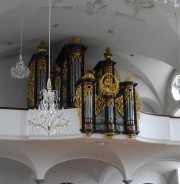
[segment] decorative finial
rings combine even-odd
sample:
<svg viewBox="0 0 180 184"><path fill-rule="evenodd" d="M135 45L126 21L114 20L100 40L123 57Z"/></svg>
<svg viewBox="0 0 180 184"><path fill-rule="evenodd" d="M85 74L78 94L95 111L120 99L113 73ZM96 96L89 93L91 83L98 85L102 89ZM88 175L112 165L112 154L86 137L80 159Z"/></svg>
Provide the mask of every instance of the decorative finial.
<svg viewBox="0 0 180 184"><path fill-rule="evenodd" d="M86 132L86 136L90 137L92 134L92 132Z"/></svg>
<svg viewBox="0 0 180 184"><path fill-rule="evenodd" d="M83 45L84 43L82 39L80 38L74 38L70 41L69 42L70 46L72 44Z"/></svg>
<svg viewBox="0 0 180 184"><path fill-rule="evenodd" d="M81 78L88 78L95 79L94 75L92 75L94 74L89 71L86 71L85 75Z"/></svg>
<svg viewBox="0 0 180 184"><path fill-rule="evenodd" d="M38 51L41 52L46 52L47 50L47 45L45 41L43 40L41 40L38 46Z"/></svg>
<svg viewBox="0 0 180 184"><path fill-rule="evenodd" d="M116 134L113 132L108 132L110 133L106 133L106 135L109 139L113 139L111 138Z"/></svg>
<svg viewBox="0 0 180 184"><path fill-rule="evenodd" d="M135 82L134 78L130 76L129 76L125 78L124 82Z"/></svg>
<svg viewBox="0 0 180 184"><path fill-rule="evenodd" d="M106 47L104 55L104 58L107 60L111 60L112 58L112 52L110 48L108 47Z"/></svg>

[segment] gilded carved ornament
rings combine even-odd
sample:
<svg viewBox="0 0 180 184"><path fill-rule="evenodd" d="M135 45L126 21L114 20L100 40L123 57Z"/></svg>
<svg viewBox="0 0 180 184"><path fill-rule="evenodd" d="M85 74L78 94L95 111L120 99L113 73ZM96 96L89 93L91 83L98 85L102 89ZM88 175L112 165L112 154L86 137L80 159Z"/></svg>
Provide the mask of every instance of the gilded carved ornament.
<svg viewBox="0 0 180 184"><path fill-rule="evenodd" d="M81 130L82 128L82 113L81 109L82 105L82 87L79 85L76 90L76 94L74 100L75 105L78 109L77 108L79 121L80 122L79 125Z"/></svg>
<svg viewBox="0 0 180 184"><path fill-rule="evenodd" d="M90 72L86 72L84 76L81 78L88 78L95 79L94 74Z"/></svg>
<svg viewBox="0 0 180 184"><path fill-rule="evenodd" d="M105 66L104 69L104 73L112 73L113 75L113 69L112 65L107 65L109 66Z"/></svg>
<svg viewBox="0 0 180 184"><path fill-rule="evenodd" d="M37 63L37 75L38 77L41 71L45 73L47 71L47 67L46 60L38 60Z"/></svg>
<svg viewBox="0 0 180 184"><path fill-rule="evenodd" d="M115 99L115 104L117 111L121 116L122 118L124 115L123 102L123 96L121 96Z"/></svg>
<svg viewBox="0 0 180 184"><path fill-rule="evenodd" d="M30 66L29 68L30 72L28 79L28 98L31 106L34 107L35 104L34 99L34 92L35 78L35 74L34 76L35 72L35 61L33 61Z"/></svg>
<svg viewBox="0 0 180 184"><path fill-rule="evenodd" d="M66 96L65 95L67 92L67 84L65 87L65 84L62 88L62 96Z"/></svg>
<svg viewBox="0 0 180 184"><path fill-rule="evenodd" d="M70 53L70 57L71 63L75 61L73 60L77 60L78 59L82 65L82 55L81 51L75 50L77 51L74 51ZM83 45L84 43L82 39L80 38L73 38L69 43L69 45Z"/></svg>
<svg viewBox="0 0 180 184"><path fill-rule="evenodd" d="M108 47L106 47L104 55L104 58L107 60L111 60L112 58L112 52L110 48Z"/></svg>
<svg viewBox="0 0 180 184"><path fill-rule="evenodd" d="M96 95L95 100L95 114L96 116L100 114L105 108L106 106L106 102L104 98L103 99L101 95Z"/></svg>
<svg viewBox="0 0 180 184"><path fill-rule="evenodd" d="M135 82L135 79L133 77L129 76L125 78L124 82Z"/></svg>
<svg viewBox="0 0 180 184"><path fill-rule="evenodd" d="M121 96L117 98L116 98L115 102L116 108L118 112L122 117L124 116L124 112L123 105L125 103L126 105L127 101L128 98L130 94L131 95L133 102L134 100L134 98L132 94L133 94L132 91L134 89L130 88L128 89L126 89L125 96L125 101L124 103L123 100L123 96ZM142 109L142 103L140 95L138 94L136 90L135 91L135 100L136 104L137 120L141 119L140 118L140 112Z"/></svg>
<svg viewBox="0 0 180 184"><path fill-rule="evenodd" d="M62 68L62 74L64 77L67 76L67 59L64 63L63 67Z"/></svg>
<svg viewBox="0 0 180 184"><path fill-rule="evenodd" d="M61 86L61 82L60 71L61 71L60 67L57 66L55 69L56 73L55 78L55 86L59 86L60 87Z"/></svg>
<svg viewBox="0 0 180 184"><path fill-rule="evenodd" d="M72 45L72 44L77 45L83 45L84 43L84 41L80 38L73 38L70 42L69 40L69 44Z"/></svg>
<svg viewBox="0 0 180 184"><path fill-rule="evenodd" d="M82 53L79 51L73 51L70 55L70 59L71 63L72 63L77 60L79 60L79 61L82 65Z"/></svg>
<svg viewBox="0 0 180 184"><path fill-rule="evenodd" d="M82 87L79 85L76 90L76 94L74 99L75 105L77 108L81 108L82 106Z"/></svg>
<svg viewBox="0 0 180 184"><path fill-rule="evenodd" d="M103 75L99 82L99 84L100 90L103 94L108 96L117 95L119 91L119 80L111 73L107 73Z"/></svg>
<svg viewBox="0 0 180 184"><path fill-rule="evenodd" d="M47 50L47 45L45 41L43 40L41 40L38 46L38 51L41 52L46 52Z"/></svg>

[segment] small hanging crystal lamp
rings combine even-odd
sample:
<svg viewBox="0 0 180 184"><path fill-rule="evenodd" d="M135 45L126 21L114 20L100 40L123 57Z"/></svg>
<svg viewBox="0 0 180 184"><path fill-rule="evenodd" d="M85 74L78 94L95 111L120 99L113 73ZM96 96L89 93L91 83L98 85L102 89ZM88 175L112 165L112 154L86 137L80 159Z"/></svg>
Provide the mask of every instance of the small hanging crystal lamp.
<svg viewBox="0 0 180 184"><path fill-rule="evenodd" d="M22 59L22 54L21 55L20 53L19 60L16 64L16 65L11 68L11 76L14 78L19 79L23 79L28 77L30 72L28 68L24 65L24 63Z"/></svg>
<svg viewBox="0 0 180 184"><path fill-rule="evenodd" d="M23 22L23 0L22 1L22 6L21 21L21 35L20 48L20 52L19 61L17 61L16 65L12 67L10 73L11 71L11 76L14 78L19 79L23 79L28 77L30 72L28 68L24 65L24 63L22 59L22 38Z"/></svg>
<svg viewBox="0 0 180 184"><path fill-rule="evenodd" d="M48 72L47 89L43 89L41 92L43 97L43 100L39 103L38 107L34 109L33 115L32 119L29 120L29 124L32 128L33 131L38 134L52 135L56 135L68 130L70 122L69 118L65 113L64 109L60 110L58 105L59 100L58 96L57 91L53 91L52 88L50 76L50 39L51 11L51 0L49 0L49 59Z"/></svg>

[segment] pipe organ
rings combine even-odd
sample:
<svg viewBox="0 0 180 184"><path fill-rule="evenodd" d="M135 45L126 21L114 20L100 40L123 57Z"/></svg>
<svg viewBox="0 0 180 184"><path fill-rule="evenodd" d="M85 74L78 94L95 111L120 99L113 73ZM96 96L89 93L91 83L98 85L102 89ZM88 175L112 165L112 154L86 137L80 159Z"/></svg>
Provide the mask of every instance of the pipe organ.
<svg viewBox="0 0 180 184"><path fill-rule="evenodd" d="M101 61L95 66L93 70L86 73L82 78L77 81L76 86L76 91L75 104L78 109L78 112L80 120L80 128L81 132L85 133L89 136L94 133L101 133L105 134L110 138L116 134L127 134L131 137L139 133L139 128L138 124L139 116L141 108L141 101L140 97L135 89L137 84L132 77L127 77L124 82L120 82L120 75L116 72L115 67L116 62L112 61L112 54L111 49L107 48L104 54L105 60Z"/></svg>
<svg viewBox="0 0 180 184"><path fill-rule="evenodd" d="M42 95L41 93L42 89L46 88L48 73L48 61L47 46L46 44L42 39L38 47L38 53L32 55L29 65L30 73L28 79L28 104L29 108L33 108L37 106L37 105L42 99Z"/></svg>
<svg viewBox="0 0 180 184"><path fill-rule="evenodd" d="M61 68L61 82L60 95L61 93L60 99L60 103L65 107L74 107L74 100L76 88L75 90L75 84L84 74L85 69L84 62L84 54L87 48L83 45L83 41L80 39L76 39L78 38L74 39L68 43L70 44L64 46L61 51L56 60L57 65Z"/></svg>
<svg viewBox="0 0 180 184"><path fill-rule="evenodd" d="M87 134L89 136L95 133L101 133L105 134L110 138L116 134L126 134L131 137L139 133L139 117L141 109L141 99L135 88L137 85L132 77L127 77L124 81L120 82L120 77L115 67L116 62L112 61L112 51L107 47L104 54L104 60L98 62L96 66L91 70L85 70L85 66L84 55L87 48L83 44L82 39L74 39L63 47L55 61L56 65L55 67L51 67L51 78L53 90L55 90L59 100L59 106L67 108L77 107L80 124L80 131ZM38 49L38 53L33 55L29 64L30 74L28 80L28 100L30 108L34 108L42 100L42 96L41 92L46 86L48 74L48 62L47 47L44 41L41 41Z"/></svg>

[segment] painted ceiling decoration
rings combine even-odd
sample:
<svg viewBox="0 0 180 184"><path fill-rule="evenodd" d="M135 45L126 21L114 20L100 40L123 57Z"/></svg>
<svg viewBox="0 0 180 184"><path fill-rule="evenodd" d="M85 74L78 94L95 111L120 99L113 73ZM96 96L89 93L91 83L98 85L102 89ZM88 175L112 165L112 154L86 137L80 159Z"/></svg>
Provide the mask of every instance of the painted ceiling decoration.
<svg viewBox="0 0 180 184"><path fill-rule="evenodd" d="M117 9L112 8L110 5L111 3L106 0L91 0L93 1L85 0L68 0L70 1L62 0L55 0L53 4L52 5L52 9L57 10L72 10L83 11L87 13L89 14L87 15L104 14L114 16L124 16L133 19L141 21L145 21L146 20L136 17L137 12L138 9L138 11L143 7L138 6L138 8L134 7L133 8L137 11L133 15L129 14L127 14ZM40 6L39 10L48 10L48 6L44 5L45 6Z"/></svg>

